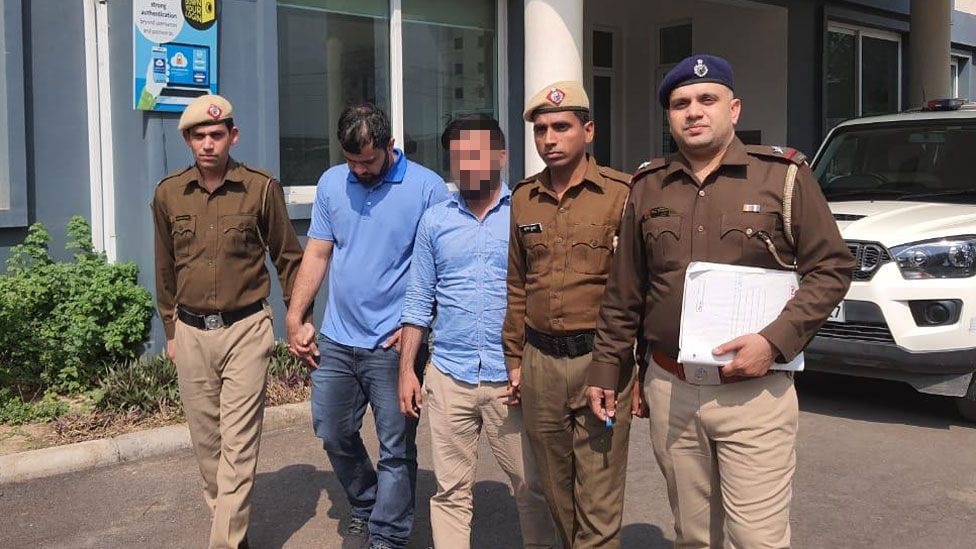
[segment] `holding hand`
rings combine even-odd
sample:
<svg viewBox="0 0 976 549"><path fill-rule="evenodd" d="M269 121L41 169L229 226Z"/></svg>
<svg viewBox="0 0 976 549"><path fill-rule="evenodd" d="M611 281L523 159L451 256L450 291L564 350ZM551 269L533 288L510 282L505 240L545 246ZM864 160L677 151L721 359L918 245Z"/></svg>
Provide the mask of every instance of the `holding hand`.
<svg viewBox="0 0 976 549"><path fill-rule="evenodd" d="M717 356L729 353L735 353L733 360L722 367L722 373L727 376L759 377L765 375L771 367L775 357L775 353L772 344L762 335L754 333L738 337L714 349L713 354Z"/></svg>
<svg viewBox="0 0 976 549"><path fill-rule="evenodd" d="M513 368L508 370L508 387L504 395L500 398L505 399L505 404L511 406L516 406L521 404L520 384L521 380L520 371L521 373L520 367L518 368Z"/></svg>
<svg viewBox="0 0 976 549"><path fill-rule="evenodd" d="M310 323L296 323L286 322L287 328L287 340L289 352L294 356L302 360L310 368L315 369L319 366L314 358L319 356L318 346L315 341L316 337L316 332L314 326Z"/></svg>
<svg viewBox="0 0 976 549"><path fill-rule="evenodd" d="M607 421L608 418L614 418L616 410L616 394L615 390L609 389L604 389L599 387L591 386L587 388L586 394L592 411L601 421Z"/></svg>

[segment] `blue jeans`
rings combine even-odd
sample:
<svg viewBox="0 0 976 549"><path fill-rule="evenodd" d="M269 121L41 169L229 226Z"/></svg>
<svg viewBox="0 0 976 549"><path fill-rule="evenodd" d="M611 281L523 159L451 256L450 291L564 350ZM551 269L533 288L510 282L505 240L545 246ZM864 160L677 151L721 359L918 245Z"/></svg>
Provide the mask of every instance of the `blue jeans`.
<svg viewBox="0 0 976 549"><path fill-rule="evenodd" d="M320 366L311 373L312 387L312 416L315 433L322 441L336 475L348 497L354 517L368 520L371 542L383 542L397 548L407 546L414 517L417 458L415 439L417 421L400 414L398 396L398 365L400 354L394 349L367 349L343 345L323 336L319 336ZM359 433L367 404L372 408L379 444L379 460L375 470Z"/></svg>

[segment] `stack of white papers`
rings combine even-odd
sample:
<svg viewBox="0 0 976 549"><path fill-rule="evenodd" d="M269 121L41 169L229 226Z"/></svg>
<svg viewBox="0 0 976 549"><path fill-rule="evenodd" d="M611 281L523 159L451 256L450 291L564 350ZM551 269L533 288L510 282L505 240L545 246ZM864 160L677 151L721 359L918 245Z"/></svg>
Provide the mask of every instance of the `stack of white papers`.
<svg viewBox="0 0 976 549"><path fill-rule="evenodd" d="M685 281L679 337L679 350L678 362L688 365L707 366L721 366L732 361L733 353L717 356L712 354L713 349L740 336L759 332L777 318L799 287L799 280L795 272L704 262L693 262L688 265ZM800 353L794 360L786 364L774 363L772 369L803 371L804 355Z"/></svg>

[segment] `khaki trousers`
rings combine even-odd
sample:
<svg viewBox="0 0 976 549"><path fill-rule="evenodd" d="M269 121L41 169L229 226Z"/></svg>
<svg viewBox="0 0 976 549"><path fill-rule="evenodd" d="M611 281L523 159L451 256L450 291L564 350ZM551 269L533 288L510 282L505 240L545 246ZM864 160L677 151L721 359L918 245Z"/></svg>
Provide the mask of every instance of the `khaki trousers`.
<svg viewBox="0 0 976 549"><path fill-rule="evenodd" d="M246 535L250 510L250 501L258 455L263 416L266 379L274 339L270 312L267 308L225 328L205 332L177 321L175 336L175 359L182 402L190 432L193 449L203 480L204 497L213 514L209 547L216 549L236 549Z"/></svg>
<svg viewBox="0 0 976 549"><path fill-rule="evenodd" d="M790 546L789 506L792 494L792 479L795 468L795 446L798 418L798 406L792 375L778 372L752 380L722 385L698 386L681 381L652 362L645 379L645 395L649 403L651 438L656 459L666 480L669 500L675 520L676 548L785 548Z"/></svg>
<svg viewBox="0 0 976 549"><path fill-rule="evenodd" d="M523 349L521 393L524 423L550 509L565 548L615 548L620 546L619 534L622 520L629 434L631 419L630 410L633 379L618 389L618 412L615 426L611 430L591 412L585 393L585 376L591 360L590 354L574 358L557 358L549 356L527 343Z"/></svg>
<svg viewBox="0 0 976 549"><path fill-rule="evenodd" d="M508 383L484 383L473 385L456 380L430 364L427 368L424 386L424 408L430 423L434 474L437 482L437 492L430 501L431 523L435 547L439 549L467 549L470 545L470 528L473 511L472 490L475 478L479 437L483 430L495 459L510 478L519 515L524 548L555 548L556 539L549 513L528 446L524 445L521 409L503 404Z"/></svg>

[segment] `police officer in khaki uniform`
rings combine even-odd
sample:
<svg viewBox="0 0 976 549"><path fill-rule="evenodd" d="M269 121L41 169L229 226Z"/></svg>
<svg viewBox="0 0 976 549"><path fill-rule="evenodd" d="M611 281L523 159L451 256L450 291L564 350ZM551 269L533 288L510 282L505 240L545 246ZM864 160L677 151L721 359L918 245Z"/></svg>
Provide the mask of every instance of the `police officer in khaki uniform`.
<svg viewBox="0 0 976 549"><path fill-rule="evenodd" d="M247 548L246 534L263 416L266 377L274 340L271 313L266 302L271 284L265 265L266 252L276 267L287 304L303 252L288 217L280 184L265 172L245 166L229 156L229 149L238 141L239 131L234 125L232 104L219 95L205 95L194 100L182 114L178 127L194 156L195 164L162 180L156 189L152 209L155 226L155 260L157 301L167 340L167 353L176 365L181 396L195 454L203 478L204 496L213 514L210 548Z"/></svg>
<svg viewBox="0 0 976 549"><path fill-rule="evenodd" d="M742 105L734 95L731 66L721 58L702 54L681 61L665 78L658 93L680 153L670 158L655 160L638 172L621 226L619 245L598 321L593 363L588 376L590 403L598 416L613 406L614 388L630 374L617 366L627 362L636 336L641 350L647 347L644 392L650 407L651 437L655 456L667 482L679 548L705 547L782 548L790 546L789 508L792 492L798 412L792 374L770 369L773 363L792 360L813 336L849 288L853 262L818 185L799 152L787 148L743 145L733 132ZM758 332L739 337L714 349L716 355L735 353L710 384L685 374L683 366L676 362L685 270L691 260L796 271L801 278L799 288L777 319Z"/></svg>
<svg viewBox="0 0 976 549"><path fill-rule="evenodd" d="M537 150L547 169L518 183L513 192L507 282L507 312L502 333L512 402L521 401L525 430L534 454L546 498L565 547L619 547L630 422L630 412L619 414L613 425L595 417L587 405L584 379L590 360L596 318L611 263L620 217L630 189L630 176L599 165L584 151L595 135L587 95L579 82L557 82L541 90L529 101L523 118L532 124ZM631 360L625 360L622 374L612 386L627 399L632 389Z"/></svg>

